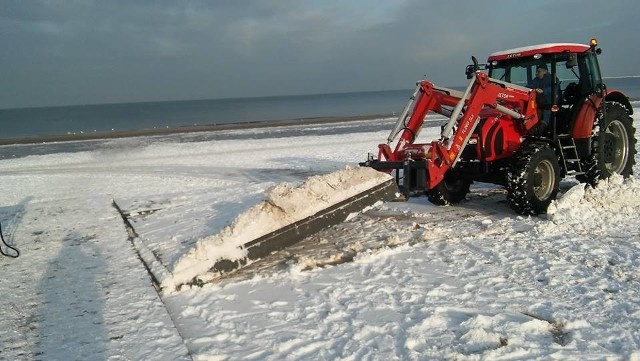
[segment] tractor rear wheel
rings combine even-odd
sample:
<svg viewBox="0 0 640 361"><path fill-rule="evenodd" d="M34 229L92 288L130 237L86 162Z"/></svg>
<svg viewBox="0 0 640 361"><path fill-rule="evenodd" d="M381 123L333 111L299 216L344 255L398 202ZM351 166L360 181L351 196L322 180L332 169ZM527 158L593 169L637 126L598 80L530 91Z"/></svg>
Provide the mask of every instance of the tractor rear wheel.
<svg viewBox="0 0 640 361"><path fill-rule="evenodd" d="M507 175L507 199L510 207L520 214L527 215L535 215L546 212L547 207L556 196L559 188L560 176L560 166L554 150L546 142L534 142L532 143L524 144L518 154L514 157L510 171Z"/></svg>
<svg viewBox="0 0 640 361"><path fill-rule="evenodd" d="M469 193L471 181L461 177L460 173L450 169L445 175L444 179L437 186L430 190L426 191L426 194L429 201L437 205L447 205L460 203L466 196Z"/></svg>
<svg viewBox="0 0 640 361"><path fill-rule="evenodd" d="M595 124L593 137L591 143L591 154L583 163L583 168L586 173L577 179L595 186L600 179L609 178L614 173L620 174L625 178L632 174L632 169L635 162L636 145L635 132L632 119L625 108L620 103L606 103L605 115L598 118Z"/></svg>

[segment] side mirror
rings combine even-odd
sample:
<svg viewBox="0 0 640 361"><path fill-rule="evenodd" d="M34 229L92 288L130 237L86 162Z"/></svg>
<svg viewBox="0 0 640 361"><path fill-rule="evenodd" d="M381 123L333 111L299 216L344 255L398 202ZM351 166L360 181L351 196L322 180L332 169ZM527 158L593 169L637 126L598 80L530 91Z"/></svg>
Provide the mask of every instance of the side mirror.
<svg viewBox="0 0 640 361"><path fill-rule="evenodd" d="M473 65L467 65L465 70L466 78L469 79L473 78L473 75L475 71Z"/></svg>
<svg viewBox="0 0 640 361"><path fill-rule="evenodd" d="M577 54L573 53L572 52L569 56L569 60L565 63L566 68L569 69L570 69L578 65L577 58Z"/></svg>
<svg viewBox="0 0 640 361"><path fill-rule="evenodd" d="M473 74L482 67L486 70L486 64L479 64L475 56L472 56L471 59L473 64L469 65L466 66L465 72L467 79L469 79L473 78Z"/></svg>

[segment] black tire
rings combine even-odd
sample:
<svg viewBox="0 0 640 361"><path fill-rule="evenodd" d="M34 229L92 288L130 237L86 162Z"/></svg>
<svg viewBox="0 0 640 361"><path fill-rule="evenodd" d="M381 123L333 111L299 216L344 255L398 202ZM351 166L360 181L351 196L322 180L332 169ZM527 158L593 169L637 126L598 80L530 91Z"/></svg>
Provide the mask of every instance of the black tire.
<svg viewBox="0 0 640 361"><path fill-rule="evenodd" d="M594 134L591 141L591 154L582 164L585 174L576 178L580 181L595 186L599 180L608 178L614 173L619 174L626 178L632 174L635 161L636 147L635 130L632 119L625 107L618 103L606 103L605 116L599 116L594 125Z"/></svg>
<svg viewBox="0 0 640 361"><path fill-rule="evenodd" d="M432 203L438 205L447 205L460 203L466 196L469 193L471 181L463 178L457 171L449 170L445 175L444 180L440 182L437 186L430 190L426 191L427 198Z"/></svg>
<svg viewBox="0 0 640 361"><path fill-rule="evenodd" d="M555 199L559 188L560 178L560 168L558 158L555 152L547 142L533 142L523 145L520 151L514 157L510 170L507 175L507 199L510 207L520 214L527 215L534 215L545 213L549 204Z"/></svg>

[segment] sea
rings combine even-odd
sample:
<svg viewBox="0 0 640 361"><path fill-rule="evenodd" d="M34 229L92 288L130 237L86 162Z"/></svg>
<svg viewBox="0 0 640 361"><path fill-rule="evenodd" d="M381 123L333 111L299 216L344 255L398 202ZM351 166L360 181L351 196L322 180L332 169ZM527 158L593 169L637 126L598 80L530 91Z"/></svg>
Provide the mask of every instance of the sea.
<svg viewBox="0 0 640 361"><path fill-rule="evenodd" d="M308 120L313 118L389 115L401 112L414 89L358 92L325 94L195 100L128 103L5 109L0 109L0 139L6 140L35 137L157 129L164 128L175 128L188 126L262 122L276 120ZM619 77L606 79L607 88L620 90L632 100L640 100L640 77ZM458 90L462 87L450 87Z"/></svg>

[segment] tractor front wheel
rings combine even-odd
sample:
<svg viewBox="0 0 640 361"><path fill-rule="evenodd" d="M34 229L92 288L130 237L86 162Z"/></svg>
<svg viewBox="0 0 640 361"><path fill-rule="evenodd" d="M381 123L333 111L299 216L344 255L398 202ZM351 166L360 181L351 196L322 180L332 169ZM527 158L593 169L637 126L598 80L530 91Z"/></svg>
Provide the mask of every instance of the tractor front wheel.
<svg viewBox="0 0 640 361"><path fill-rule="evenodd" d="M460 173L450 169L445 175L444 179L437 186L430 190L426 191L427 198L432 204L441 205L456 204L464 200L467 194L469 193L471 181L464 178L460 175Z"/></svg>
<svg viewBox="0 0 640 361"><path fill-rule="evenodd" d="M535 142L524 144L519 153L514 157L510 172L507 175L507 199L510 207L520 214L527 215L535 215L546 212L547 207L556 196L559 188L560 176L560 168L557 156L549 144L542 142Z"/></svg>

